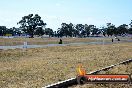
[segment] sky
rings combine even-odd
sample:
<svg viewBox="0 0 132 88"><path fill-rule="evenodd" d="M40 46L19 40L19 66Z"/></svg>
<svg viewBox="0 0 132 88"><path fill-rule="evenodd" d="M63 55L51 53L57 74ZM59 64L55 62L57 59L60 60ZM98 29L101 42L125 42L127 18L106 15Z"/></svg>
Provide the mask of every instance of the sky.
<svg viewBox="0 0 132 88"><path fill-rule="evenodd" d="M46 27L49 28L53 28L51 29L56 30L61 27L61 23L70 23L70 22L74 24L89 24L87 25L93 24L97 26L98 27L106 26L107 25L105 24L110 22L115 25L118 26L125 23L125 24L129 24L132 19L132 0L0 0L0 26L5 26L8 28L14 27L18 27L21 25L17 25L17 21L18 23L22 18L22 17L27 15L30 14L39 14L44 22L47 23Z"/></svg>

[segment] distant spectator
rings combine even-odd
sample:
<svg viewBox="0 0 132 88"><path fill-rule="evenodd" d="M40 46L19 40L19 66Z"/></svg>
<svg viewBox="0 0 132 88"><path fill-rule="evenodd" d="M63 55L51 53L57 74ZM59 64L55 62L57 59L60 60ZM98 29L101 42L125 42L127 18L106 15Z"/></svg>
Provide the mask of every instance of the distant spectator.
<svg viewBox="0 0 132 88"><path fill-rule="evenodd" d="M119 37L118 40L119 41L120 41Z"/></svg>
<svg viewBox="0 0 132 88"><path fill-rule="evenodd" d="M60 39L59 44L62 44L62 39Z"/></svg>
<svg viewBox="0 0 132 88"><path fill-rule="evenodd" d="M112 38L112 43L114 41Z"/></svg>

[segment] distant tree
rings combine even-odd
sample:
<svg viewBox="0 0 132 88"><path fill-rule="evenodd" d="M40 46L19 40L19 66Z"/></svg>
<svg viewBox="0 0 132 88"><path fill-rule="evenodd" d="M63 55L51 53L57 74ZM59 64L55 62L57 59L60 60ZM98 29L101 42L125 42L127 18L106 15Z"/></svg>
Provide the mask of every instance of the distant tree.
<svg viewBox="0 0 132 88"><path fill-rule="evenodd" d="M130 23L131 24L129 24L132 29L132 19Z"/></svg>
<svg viewBox="0 0 132 88"><path fill-rule="evenodd" d="M92 31L92 35L95 35L97 36L102 32L99 30L100 29L95 27Z"/></svg>
<svg viewBox="0 0 132 88"><path fill-rule="evenodd" d="M48 35L49 35L49 37L53 36L54 33L52 29L50 28L45 28L45 34Z"/></svg>
<svg viewBox="0 0 132 88"><path fill-rule="evenodd" d="M6 35L6 30L7 30L6 26L0 26L0 36L2 36Z"/></svg>
<svg viewBox="0 0 132 88"><path fill-rule="evenodd" d="M69 25L66 23L62 23L61 26L60 33L61 31L62 35L67 37L69 34Z"/></svg>
<svg viewBox="0 0 132 88"><path fill-rule="evenodd" d="M117 34L122 35L127 33L128 31L128 25L124 24L120 25L117 29Z"/></svg>
<svg viewBox="0 0 132 88"><path fill-rule="evenodd" d="M132 28L129 28L128 31L129 34L132 34Z"/></svg>
<svg viewBox="0 0 132 88"><path fill-rule="evenodd" d="M62 23L61 26L61 28L58 28L57 33L58 37L66 36L67 38L67 36L74 37L78 36L79 37L86 37L87 35L87 37L90 35L91 31L93 35L97 35L101 33L99 29L97 28L95 28L97 27L93 25L89 25L85 24L86 25L81 24L73 25L72 23L68 24L66 23Z"/></svg>
<svg viewBox="0 0 132 88"><path fill-rule="evenodd" d="M58 38L63 36L63 33L60 27L59 29L58 27L57 32L57 36Z"/></svg>
<svg viewBox="0 0 132 88"><path fill-rule="evenodd" d="M64 36L69 37L67 36L71 37L75 35L75 31L74 26L72 23L68 24L67 23L63 23L62 22L61 27L60 29L59 27L57 32L60 37Z"/></svg>
<svg viewBox="0 0 132 88"><path fill-rule="evenodd" d="M104 37L106 37L107 31L107 30L104 26L100 28L100 32L102 33Z"/></svg>
<svg viewBox="0 0 132 88"><path fill-rule="evenodd" d="M12 29L13 31L13 35L19 35L19 37L22 33L22 31L18 28L13 27Z"/></svg>
<svg viewBox="0 0 132 88"><path fill-rule="evenodd" d="M88 27L90 34L94 35L94 33L93 33L95 28L97 27L93 25L88 25Z"/></svg>
<svg viewBox="0 0 132 88"><path fill-rule="evenodd" d="M130 29L129 27L128 32L130 34L132 34L132 19L129 25L130 25Z"/></svg>
<svg viewBox="0 0 132 88"><path fill-rule="evenodd" d="M44 35L44 29L41 27L37 27L34 34L40 36Z"/></svg>
<svg viewBox="0 0 132 88"><path fill-rule="evenodd" d="M75 28L76 28L77 32L77 34L79 37L83 37L84 33L84 25L82 24L77 24Z"/></svg>
<svg viewBox="0 0 132 88"><path fill-rule="evenodd" d="M57 31L54 31L54 37L57 37Z"/></svg>
<svg viewBox="0 0 132 88"><path fill-rule="evenodd" d="M6 34L10 34L13 35L14 33L13 28L10 28L6 30Z"/></svg>
<svg viewBox="0 0 132 88"><path fill-rule="evenodd" d="M91 30L92 34L90 35L95 35L98 30L95 25L94 27L93 25L93 28Z"/></svg>
<svg viewBox="0 0 132 88"><path fill-rule="evenodd" d="M85 28L84 29L86 33L87 38L90 34L90 26L86 24L84 26Z"/></svg>
<svg viewBox="0 0 132 88"><path fill-rule="evenodd" d="M132 28L129 28L128 31L129 34L132 34Z"/></svg>
<svg viewBox="0 0 132 88"><path fill-rule="evenodd" d="M115 25L111 24L112 23L107 23L107 33L108 37L110 34L111 36L115 34L116 36L117 34Z"/></svg>
<svg viewBox="0 0 132 88"><path fill-rule="evenodd" d="M22 17L22 20L21 20L17 23L21 25L20 28L22 28L24 32L29 34L31 37L32 38L33 38L35 31L35 29L36 31L38 27L43 27L41 28L45 27L46 23L42 22L44 21L40 19L42 18L37 14L36 13L34 17L33 14L30 14L27 16Z"/></svg>
<svg viewBox="0 0 132 88"><path fill-rule="evenodd" d="M68 36L73 37L75 33L74 26L71 22L69 25L68 23L68 34L69 32Z"/></svg>
<svg viewBox="0 0 132 88"><path fill-rule="evenodd" d="M75 27L75 25L72 31L73 37L77 37L78 33L78 32Z"/></svg>

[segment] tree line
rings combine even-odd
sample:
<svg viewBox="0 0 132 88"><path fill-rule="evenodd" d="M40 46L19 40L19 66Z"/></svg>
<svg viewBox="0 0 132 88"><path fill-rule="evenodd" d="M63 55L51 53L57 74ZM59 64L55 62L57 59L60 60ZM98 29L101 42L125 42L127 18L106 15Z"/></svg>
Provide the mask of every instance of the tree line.
<svg viewBox="0 0 132 88"><path fill-rule="evenodd" d="M72 23L62 23L60 28L57 29L57 31L52 31L54 30L50 28L46 28L46 25L48 24L44 23L44 22L38 14L32 15L34 14L29 14L29 15L22 17L22 18L17 24L21 26L18 28L12 27L14 28L6 28L6 26L0 26L0 36L4 36L8 34L11 34L12 36L25 34L30 35L31 38L33 38L35 34L36 35L40 36L45 35L49 35L49 37L65 37L63 36L68 37L82 37L97 36L101 34L104 36L110 36L115 35L113 36L121 35L119 36L126 34L132 34L132 19L130 23L130 24L126 25L128 24L123 24L117 27L114 24L110 23L105 24L108 26L104 27L98 28L94 25L82 24L76 24L76 25Z"/></svg>

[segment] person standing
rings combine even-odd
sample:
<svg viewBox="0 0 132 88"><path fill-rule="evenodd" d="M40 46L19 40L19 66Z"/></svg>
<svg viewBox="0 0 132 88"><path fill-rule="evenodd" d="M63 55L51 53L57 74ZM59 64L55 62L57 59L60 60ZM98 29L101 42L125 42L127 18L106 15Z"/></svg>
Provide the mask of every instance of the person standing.
<svg viewBox="0 0 132 88"><path fill-rule="evenodd" d="M112 37L112 43L114 41Z"/></svg>
<svg viewBox="0 0 132 88"><path fill-rule="evenodd" d="M59 44L62 44L62 39L60 39Z"/></svg>

